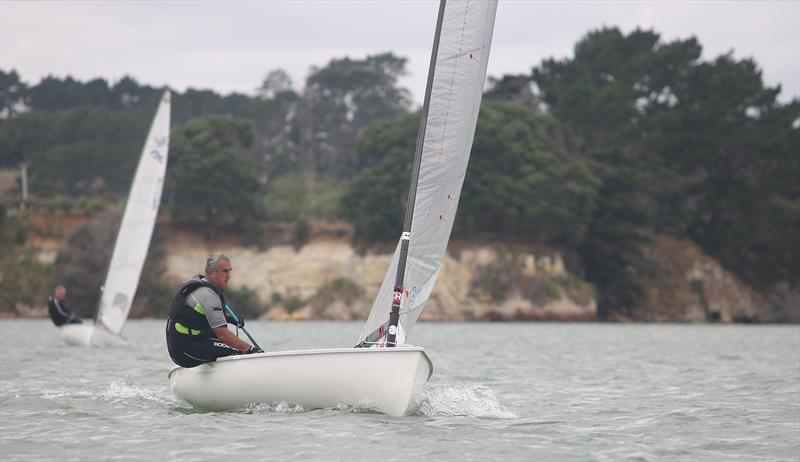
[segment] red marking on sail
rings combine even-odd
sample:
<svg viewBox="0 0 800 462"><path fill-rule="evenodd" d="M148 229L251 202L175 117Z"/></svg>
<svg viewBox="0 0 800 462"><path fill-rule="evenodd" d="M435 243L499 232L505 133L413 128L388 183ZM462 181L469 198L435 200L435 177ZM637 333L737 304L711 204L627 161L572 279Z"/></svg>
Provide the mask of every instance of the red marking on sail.
<svg viewBox="0 0 800 462"><path fill-rule="evenodd" d="M480 60L479 60L475 57L473 53L470 53L469 56L469 58L474 60L478 62L479 64L480 62Z"/></svg>

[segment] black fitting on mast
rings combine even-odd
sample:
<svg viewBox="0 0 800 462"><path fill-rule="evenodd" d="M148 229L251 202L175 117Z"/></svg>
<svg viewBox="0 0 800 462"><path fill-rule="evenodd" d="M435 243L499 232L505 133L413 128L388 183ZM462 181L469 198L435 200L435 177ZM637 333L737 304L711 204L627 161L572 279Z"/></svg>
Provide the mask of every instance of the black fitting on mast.
<svg viewBox="0 0 800 462"><path fill-rule="evenodd" d="M410 241L410 233L404 232L401 238L401 243L396 282L393 293L392 304L389 319L389 323L387 331L387 335L386 346L395 347L397 342L396 339L398 331L400 310L403 292L403 283L407 259L408 249Z"/></svg>

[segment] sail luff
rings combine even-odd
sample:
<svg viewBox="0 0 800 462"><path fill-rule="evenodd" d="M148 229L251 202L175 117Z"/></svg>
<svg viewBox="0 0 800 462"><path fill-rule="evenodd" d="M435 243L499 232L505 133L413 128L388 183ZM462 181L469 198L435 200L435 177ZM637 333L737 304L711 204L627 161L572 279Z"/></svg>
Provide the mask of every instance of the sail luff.
<svg viewBox="0 0 800 462"><path fill-rule="evenodd" d="M170 116L170 92L166 89L161 98L138 162L115 243L97 310L96 321L115 334L119 334L129 313L149 247L160 203L168 155Z"/></svg>
<svg viewBox="0 0 800 462"><path fill-rule="evenodd" d="M426 91L424 97L415 149L415 153L405 214L403 232L410 232L413 221L413 214L416 197L420 168L428 117L430 108L430 102L434 77L436 68L436 61L438 54L441 32L446 4L448 0L440 0L440 4L429 66L429 71L426 84Z"/></svg>
<svg viewBox="0 0 800 462"><path fill-rule="evenodd" d="M435 72L444 13L447 0L440 0L439 11L435 30L425 95L420 120L407 202L398 264L387 331L387 346L395 346L400 313L400 306L402 298L404 279L409 245L411 237L410 233L413 222L413 215L418 183L419 174L429 111L432 88Z"/></svg>
<svg viewBox="0 0 800 462"><path fill-rule="evenodd" d="M485 79L497 2L489 0L448 0L445 5L433 78L430 85L430 99L419 165L410 231L405 230L383 282L358 342L373 342L385 333L391 322L389 307L394 305L399 292L402 296L398 319L398 329L405 331L406 336L421 313L432 291L441 268L458 204L470 153ZM393 265L405 256L405 268ZM410 234L406 253L403 244ZM397 339L397 344L404 343L404 339Z"/></svg>

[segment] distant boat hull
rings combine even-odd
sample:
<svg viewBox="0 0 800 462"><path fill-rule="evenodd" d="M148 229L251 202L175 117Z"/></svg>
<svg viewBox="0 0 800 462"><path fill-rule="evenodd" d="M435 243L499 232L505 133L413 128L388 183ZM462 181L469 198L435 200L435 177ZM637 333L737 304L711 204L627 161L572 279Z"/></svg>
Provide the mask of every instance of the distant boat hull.
<svg viewBox="0 0 800 462"><path fill-rule="evenodd" d="M77 346L111 346L122 345L126 343L125 339L118 335L112 333L103 327L99 327L90 320L84 320L83 324L67 324L60 327L60 333L61 337L67 344Z"/></svg>
<svg viewBox="0 0 800 462"><path fill-rule="evenodd" d="M394 416L404 415L416 409L422 398L424 385L432 374L433 365L422 347L403 346L395 348L354 348L287 351L227 357L193 368L174 368L169 375L170 385L174 394L198 409L214 411L236 410L249 404L283 402L297 403L307 409L328 408L346 405L373 410Z"/></svg>

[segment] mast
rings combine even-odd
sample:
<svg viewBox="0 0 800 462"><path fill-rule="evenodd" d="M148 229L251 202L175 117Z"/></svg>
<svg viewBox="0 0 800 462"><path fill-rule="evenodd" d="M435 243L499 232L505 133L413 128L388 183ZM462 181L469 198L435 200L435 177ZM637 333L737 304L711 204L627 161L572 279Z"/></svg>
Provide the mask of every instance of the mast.
<svg viewBox="0 0 800 462"><path fill-rule="evenodd" d="M405 214L403 232L401 236L401 245L389 321L386 345L392 347L396 346L396 338L398 331L400 308L402 300L405 271L409 247L418 180L431 97L432 87L446 2L446 0L440 0L439 9L433 44L425 93L416 143L415 153Z"/></svg>

